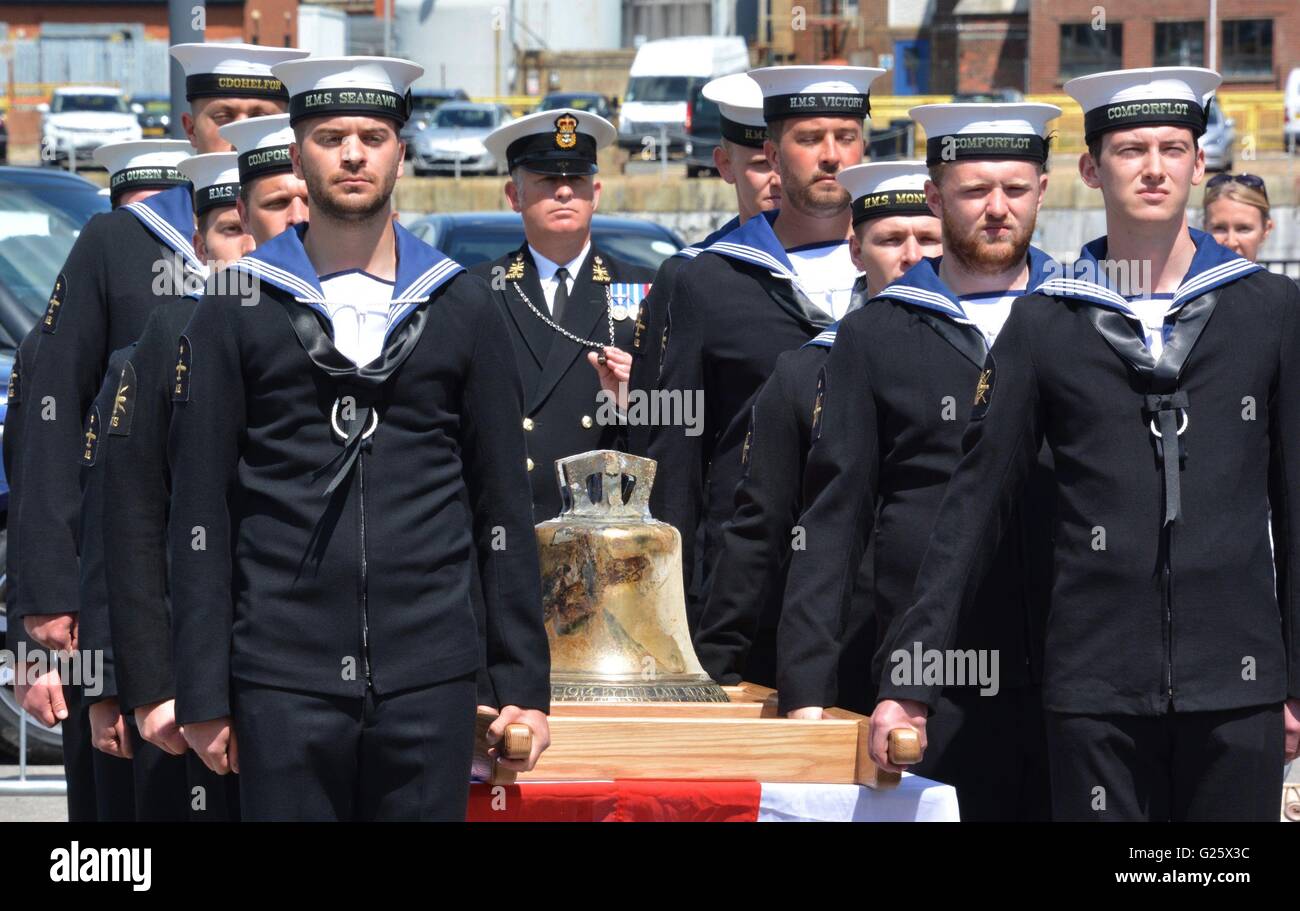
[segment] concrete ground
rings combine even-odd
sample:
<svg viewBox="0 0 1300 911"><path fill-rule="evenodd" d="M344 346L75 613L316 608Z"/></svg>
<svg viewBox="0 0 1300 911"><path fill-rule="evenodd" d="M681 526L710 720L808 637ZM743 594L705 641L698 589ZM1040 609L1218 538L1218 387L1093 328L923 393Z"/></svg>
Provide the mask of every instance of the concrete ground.
<svg viewBox="0 0 1300 911"><path fill-rule="evenodd" d="M63 822L67 819L65 795L44 796L17 796L3 793L3 784L18 781L19 767L15 764L0 764L0 824L12 822ZM26 778L30 781L37 780L62 779L64 769L56 765L28 766Z"/></svg>

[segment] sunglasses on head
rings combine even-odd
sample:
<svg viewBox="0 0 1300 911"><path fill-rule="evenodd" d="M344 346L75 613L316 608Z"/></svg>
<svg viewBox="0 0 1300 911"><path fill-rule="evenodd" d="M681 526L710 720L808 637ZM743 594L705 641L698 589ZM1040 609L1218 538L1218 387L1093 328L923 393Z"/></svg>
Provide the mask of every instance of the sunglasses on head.
<svg viewBox="0 0 1300 911"><path fill-rule="evenodd" d="M1260 191L1267 199L1267 190L1264 180L1260 177L1249 173L1231 174L1226 172L1217 174L1208 181L1206 185L1207 189L1230 183L1236 183Z"/></svg>

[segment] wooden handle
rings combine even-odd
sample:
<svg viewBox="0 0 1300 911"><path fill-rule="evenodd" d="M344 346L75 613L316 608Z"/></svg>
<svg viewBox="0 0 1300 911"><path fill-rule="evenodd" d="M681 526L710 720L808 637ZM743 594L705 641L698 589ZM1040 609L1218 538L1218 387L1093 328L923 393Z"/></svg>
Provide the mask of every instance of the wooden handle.
<svg viewBox="0 0 1300 911"><path fill-rule="evenodd" d="M919 735L917 731L911 728L897 728L890 731L888 737L888 760L895 765L909 765L919 763L921 759L921 751Z"/></svg>
<svg viewBox="0 0 1300 911"><path fill-rule="evenodd" d="M501 740L497 743L498 755L502 758L516 760L527 759L531 753L532 743L532 732L528 725L521 723L507 724Z"/></svg>

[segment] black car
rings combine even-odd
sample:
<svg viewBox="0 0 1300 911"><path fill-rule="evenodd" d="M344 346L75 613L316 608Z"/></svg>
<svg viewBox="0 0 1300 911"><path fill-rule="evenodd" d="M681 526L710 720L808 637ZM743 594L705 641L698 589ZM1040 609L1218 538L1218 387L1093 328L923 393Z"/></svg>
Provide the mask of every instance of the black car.
<svg viewBox="0 0 1300 911"><path fill-rule="evenodd" d="M96 213L108 211L111 204L94 183L62 171L34 168L0 167L0 435L8 403L7 388L16 348L46 308L49 292L82 226ZM0 663L0 756L15 755L18 739L18 710L11 685L12 668ZM60 732L32 722L27 727L30 760L37 763L60 762ZM7 543L8 484L0 468L0 567L4 566ZM4 605L0 599L0 651L6 648L7 623ZM0 596L5 592L4 579L0 575Z"/></svg>
<svg viewBox="0 0 1300 911"><path fill-rule="evenodd" d="M592 113L608 120L612 118L613 112L608 98L598 93L590 92L555 92L545 96L537 107L537 111L553 110L567 108Z"/></svg>
<svg viewBox="0 0 1300 911"><path fill-rule="evenodd" d="M434 114L441 105L448 101L470 99L463 89L456 89L424 89L412 93L412 112L407 122L400 131L400 139L406 143L406 159L411 157L413 144L416 136L432 122Z"/></svg>
<svg viewBox="0 0 1300 911"><path fill-rule="evenodd" d="M680 142L684 151L687 177L718 176L713 160L713 151L721 142L721 113L717 104L702 95L702 85L693 88L687 104L687 114Z"/></svg>
<svg viewBox="0 0 1300 911"><path fill-rule="evenodd" d="M466 213L442 213L425 216L405 225L411 232L465 267L496 259L517 248L525 240L521 216L512 212L470 212ZM614 257L626 263L657 269L661 262L685 245L671 230L649 221L622 217L594 215L592 225L594 243Z"/></svg>
<svg viewBox="0 0 1300 911"><path fill-rule="evenodd" d="M142 130L142 137L146 139L167 137L169 132L171 107L170 98L162 96L135 95L130 99L129 108L136 116Z"/></svg>

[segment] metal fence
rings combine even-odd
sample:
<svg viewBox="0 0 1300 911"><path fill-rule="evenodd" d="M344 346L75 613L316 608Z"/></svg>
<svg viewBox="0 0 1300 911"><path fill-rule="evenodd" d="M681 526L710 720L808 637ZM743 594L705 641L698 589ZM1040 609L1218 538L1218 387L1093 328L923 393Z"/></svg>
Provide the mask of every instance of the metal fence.
<svg viewBox="0 0 1300 911"><path fill-rule="evenodd" d="M0 67L0 83L4 89L2 94L16 106L32 105L48 99L48 86L70 84L91 84L115 86L132 95L150 94L167 95L169 88L170 63L167 40L147 38L141 23L92 25L45 23L39 38L8 41L12 51L12 85L3 82L10 78L4 67Z"/></svg>

